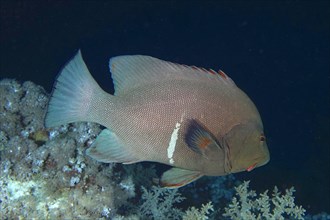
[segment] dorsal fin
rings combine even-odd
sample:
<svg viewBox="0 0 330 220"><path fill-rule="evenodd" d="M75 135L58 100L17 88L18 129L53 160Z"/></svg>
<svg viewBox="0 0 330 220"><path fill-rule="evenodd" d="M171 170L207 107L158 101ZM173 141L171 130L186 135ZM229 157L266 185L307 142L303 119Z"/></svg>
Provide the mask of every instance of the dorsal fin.
<svg viewBox="0 0 330 220"><path fill-rule="evenodd" d="M217 72L213 70L208 70L194 66L182 65L158 59L153 57L141 55L130 55L128 56L118 56L110 59L110 69L115 87L115 94L118 95L123 94L137 87L152 83L170 79L204 80L216 80L221 83L230 84L235 85L233 81L225 74L221 71Z"/></svg>

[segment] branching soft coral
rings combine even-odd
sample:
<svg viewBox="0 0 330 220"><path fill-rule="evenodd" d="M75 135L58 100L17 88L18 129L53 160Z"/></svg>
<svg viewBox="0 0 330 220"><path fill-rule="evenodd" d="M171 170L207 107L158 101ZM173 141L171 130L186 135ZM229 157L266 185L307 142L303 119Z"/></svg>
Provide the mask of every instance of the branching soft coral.
<svg viewBox="0 0 330 220"><path fill-rule="evenodd" d="M194 207L190 207L185 213L180 209L173 206L175 205L173 204L182 202L185 198L181 196L177 189L169 189L153 186L150 191L143 187L142 188L143 193L142 198L144 201L139 210L139 214L142 219L169 220L167 219L176 220L205 220L209 219L208 216L213 209L213 206L211 202L203 205L200 209Z"/></svg>
<svg viewBox="0 0 330 220"><path fill-rule="evenodd" d="M187 210L186 210L185 214L182 219L185 220L207 220L209 219L208 215L210 214L210 211L214 211L213 207L212 202L208 202L207 204L203 204L201 208L199 209L192 207Z"/></svg>
<svg viewBox="0 0 330 220"><path fill-rule="evenodd" d="M299 206L295 205L294 200L293 194L295 191L293 187L286 190L285 194L281 194L275 186L273 192L271 199L268 195L268 190L258 195L253 190L249 191L248 189L249 185L249 181L242 182L242 184L235 188L237 193L229 205L229 207L225 208L225 212L222 216L235 220L243 219L256 220L268 219L271 220L283 220L288 218L293 219L303 219L304 214L306 210Z"/></svg>
<svg viewBox="0 0 330 220"><path fill-rule="evenodd" d="M159 220L172 219L179 219L182 215L182 211L179 209L172 206L176 203L179 203L185 199L185 198L180 195L177 191L177 189L171 190L165 188L161 188L153 186L149 192L146 188L142 187L143 195L142 193L142 198L144 201L140 208L140 212L141 218L146 219L155 219Z"/></svg>

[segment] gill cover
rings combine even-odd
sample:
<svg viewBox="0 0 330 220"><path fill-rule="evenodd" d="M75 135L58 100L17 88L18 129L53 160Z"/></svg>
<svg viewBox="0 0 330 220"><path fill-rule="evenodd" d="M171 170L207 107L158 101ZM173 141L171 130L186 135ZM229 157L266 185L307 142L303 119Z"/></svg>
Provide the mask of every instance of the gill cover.
<svg viewBox="0 0 330 220"><path fill-rule="evenodd" d="M269 161L269 153L267 145L263 134L263 130L262 126L255 124L257 123L248 122L236 125L225 135L225 139L228 145L230 151L229 158L231 162L231 173L234 173L246 170L250 171L255 168L261 166L265 164Z"/></svg>

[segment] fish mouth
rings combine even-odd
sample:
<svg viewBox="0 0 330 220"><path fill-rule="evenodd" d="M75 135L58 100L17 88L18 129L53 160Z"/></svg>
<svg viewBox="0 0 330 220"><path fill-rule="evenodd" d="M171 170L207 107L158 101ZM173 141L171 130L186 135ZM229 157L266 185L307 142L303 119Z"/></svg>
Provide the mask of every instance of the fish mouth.
<svg viewBox="0 0 330 220"><path fill-rule="evenodd" d="M257 163L252 164L254 165L249 166L246 170L248 172L252 171L252 170L256 167Z"/></svg>
<svg viewBox="0 0 330 220"><path fill-rule="evenodd" d="M253 160L254 161L256 162L251 164L253 165L251 165L247 168L246 169L247 172L249 172L256 168L264 165L268 163L269 161L269 156L267 157L258 157Z"/></svg>

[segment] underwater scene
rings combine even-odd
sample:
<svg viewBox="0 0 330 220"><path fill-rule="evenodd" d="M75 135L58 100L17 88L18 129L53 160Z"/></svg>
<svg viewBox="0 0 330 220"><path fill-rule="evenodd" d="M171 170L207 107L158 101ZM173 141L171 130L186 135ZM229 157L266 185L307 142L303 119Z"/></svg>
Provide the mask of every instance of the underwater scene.
<svg viewBox="0 0 330 220"><path fill-rule="evenodd" d="M247 1L59 1L6 1L0 1L0 219L98 219L213 220L260 220L299 219L324 220L330 218L330 2L325 0Z"/></svg>

